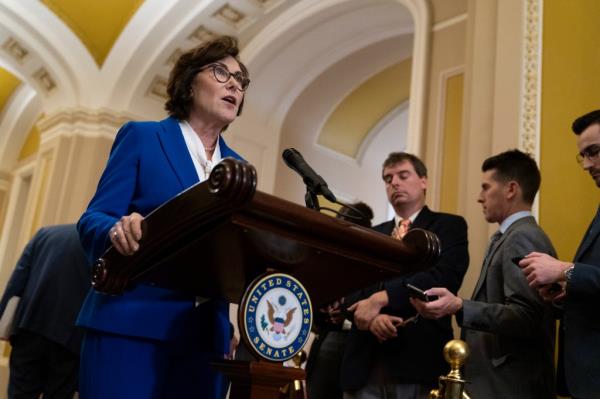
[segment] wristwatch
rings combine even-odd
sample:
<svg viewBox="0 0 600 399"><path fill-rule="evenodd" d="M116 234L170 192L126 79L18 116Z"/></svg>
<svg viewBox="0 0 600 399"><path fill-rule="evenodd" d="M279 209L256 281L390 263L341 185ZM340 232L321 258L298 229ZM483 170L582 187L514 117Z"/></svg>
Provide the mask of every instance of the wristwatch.
<svg viewBox="0 0 600 399"><path fill-rule="evenodd" d="M566 282L569 283L571 280L572 276L575 266L573 265L564 271L564 274Z"/></svg>

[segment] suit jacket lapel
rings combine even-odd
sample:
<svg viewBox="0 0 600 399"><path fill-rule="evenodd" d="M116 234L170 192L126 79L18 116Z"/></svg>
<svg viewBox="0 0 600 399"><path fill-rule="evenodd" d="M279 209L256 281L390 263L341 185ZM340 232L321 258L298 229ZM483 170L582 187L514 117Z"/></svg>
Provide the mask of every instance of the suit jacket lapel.
<svg viewBox="0 0 600 399"><path fill-rule="evenodd" d="M433 212L426 206L424 206L417 216L414 222L414 223L411 224L411 228L418 228L427 229L431 223L433 219Z"/></svg>
<svg viewBox="0 0 600 399"><path fill-rule="evenodd" d="M374 229L379 232L386 235L391 235L392 232L395 224L395 219L393 219L380 225L375 227Z"/></svg>
<svg viewBox="0 0 600 399"><path fill-rule="evenodd" d="M177 120L171 117L160 122L162 129L157 133L164 152L174 172L182 186L182 190L187 188L199 181L197 173L190 155Z"/></svg>
<svg viewBox="0 0 600 399"><path fill-rule="evenodd" d="M219 145L221 153L221 158L231 157L240 160L242 160L242 158L230 148L228 147L223 138L221 134L219 137Z"/></svg>
<svg viewBox="0 0 600 399"><path fill-rule="evenodd" d="M508 232L508 229L502 236L501 238L496 241L493 245L493 247L489 249L489 254L484 260L481 270L479 278L472 294L471 299L474 299L481 289L486 278L490 263L495 254L502 244Z"/></svg>
<svg viewBox="0 0 600 399"><path fill-rule="evenodd" d="M535 219L530 216L519 219L512 224L510 226L494 244L493 248L491 248L488 256L484 260L479 278L476 285L471 298L474 299L479 292L482 287L487 275L491 261L496 253L502 245L504 240L510 235L512 230L518 225L522 223L530 223L533 221L535 224Z"/></svg>
<svg viewBox="0 0 600 399"><path fill-rule="evenodd" d="M581 243L575 254L574 261L577 262L595 241L600 233L600 205L595 216L587 230Z"/></svg>

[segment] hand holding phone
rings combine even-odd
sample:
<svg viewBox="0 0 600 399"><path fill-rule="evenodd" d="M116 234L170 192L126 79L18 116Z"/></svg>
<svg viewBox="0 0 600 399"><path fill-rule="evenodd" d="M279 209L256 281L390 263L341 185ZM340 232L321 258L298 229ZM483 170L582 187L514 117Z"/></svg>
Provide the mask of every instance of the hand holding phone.
<svg viewBox="0 0 600 399"><path fill-rule="evenodd" d="M548 289L548 293L550 294L554 294L559 292L562 291L562 287L559 283L555 282L555 283L550 284L550 288ZM511 259L514 264L520 267L519 262L525 258L522 256L516 256L518 257L514 257Z"/></svg>
<svg viewBox="0 0 600 399"><path fill-rule="evenodd" d="M408 291L408 293L409 297L418 299L422 301L427 302L432 301L438 299L436 296L430 296L428 295L422 290L417 287L407 283L405 285Z"/></svg>

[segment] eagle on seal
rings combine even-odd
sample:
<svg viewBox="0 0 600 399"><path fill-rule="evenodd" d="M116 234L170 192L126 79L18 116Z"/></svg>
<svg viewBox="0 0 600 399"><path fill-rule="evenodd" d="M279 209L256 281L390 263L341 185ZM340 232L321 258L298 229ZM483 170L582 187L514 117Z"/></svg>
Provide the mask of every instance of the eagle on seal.
<svg viewBox="0 0 600 399"><path fill-rule="evenodd" d="M271 302L267 300L268 308L268 318L272 325L269 331L273 331L276 334L286 334L285 328L289 325L293 318L293 315L296 309L295 307L288 310L285 315L285 319L281 317L276 317L275 314L278 310L277 306L272 304Z"/></svg>

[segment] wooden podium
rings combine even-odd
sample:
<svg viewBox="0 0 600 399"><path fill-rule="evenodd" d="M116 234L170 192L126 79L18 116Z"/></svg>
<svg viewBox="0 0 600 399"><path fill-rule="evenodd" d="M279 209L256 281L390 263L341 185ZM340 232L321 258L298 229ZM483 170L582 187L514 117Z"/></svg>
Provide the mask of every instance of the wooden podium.
<svg viewBox="0 0 600 399"><path fill-rule="evenodd" d="M143 237L136 255L124 257L111 247L93 267L92 283L95 289L108 294L119 295L133 282L145 282L172 289L189 292L202 297L223 298L233 303L240 303L247 285L258 276L270 270L289 274L303 283L310 295L314 310L357 289L403 274L426 268L439 257L439 242L434 234L421 230L413 230L401 241L345 221L328 216L256 190L256 171L252 165L227 158L215 167L207 181L193 186L158 208L146 217L143 224ZM231 378L234 385L245 386L249 398L277 398L279 387L290 381L304 378L303 369L284 368L281 364L262 361L252 362L220 361L217 367ZM202 266L198 267L198 253L202 254Z"/></svg>

